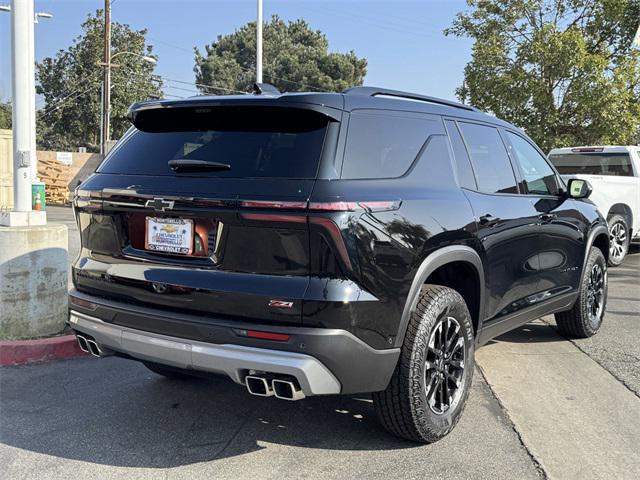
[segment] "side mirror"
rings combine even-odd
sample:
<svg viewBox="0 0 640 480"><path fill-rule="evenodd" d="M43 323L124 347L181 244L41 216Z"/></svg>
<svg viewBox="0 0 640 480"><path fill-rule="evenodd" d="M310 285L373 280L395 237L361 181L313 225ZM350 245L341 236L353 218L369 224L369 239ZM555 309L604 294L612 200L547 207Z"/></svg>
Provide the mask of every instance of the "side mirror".
<svg viewBox="0 0 640 480"><path fill-rule="evenodd" d="M568 181L568 197L577 199L588 198L592 192L592 188L590 184L587 180L574 178Z"/></svg>

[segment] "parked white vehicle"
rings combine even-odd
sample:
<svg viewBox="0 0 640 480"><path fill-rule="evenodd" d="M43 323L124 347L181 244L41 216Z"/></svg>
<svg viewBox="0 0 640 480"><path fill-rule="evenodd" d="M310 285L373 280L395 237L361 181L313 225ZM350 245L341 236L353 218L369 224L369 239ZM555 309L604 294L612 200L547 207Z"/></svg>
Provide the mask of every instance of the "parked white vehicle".
<svg viewBox="0 0 640 480"><path fill-rule="evenodd" d="M594 202L608 222L610 235L610 252L609 265L616 266L621 264L628 251L630 241L640 241L640 146L593 146L589 147L562 148L554 149L549 153L549 158L564 179L577 178L587 179L593 187L593 192L589 198Z"/></svg>

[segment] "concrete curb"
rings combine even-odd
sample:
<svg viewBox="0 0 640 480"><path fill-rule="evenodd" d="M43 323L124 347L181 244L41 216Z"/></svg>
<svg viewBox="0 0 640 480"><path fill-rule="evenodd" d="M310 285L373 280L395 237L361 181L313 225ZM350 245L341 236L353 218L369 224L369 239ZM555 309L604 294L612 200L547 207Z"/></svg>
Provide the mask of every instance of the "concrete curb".
<svg viewBox="0 0 640 480"><path fill-rule="evenodd" d="M74 335L67 335L62 336L33 340L0 341L0 366L12 366L61 359L85 356L86 354L80 350Z"/></svg>

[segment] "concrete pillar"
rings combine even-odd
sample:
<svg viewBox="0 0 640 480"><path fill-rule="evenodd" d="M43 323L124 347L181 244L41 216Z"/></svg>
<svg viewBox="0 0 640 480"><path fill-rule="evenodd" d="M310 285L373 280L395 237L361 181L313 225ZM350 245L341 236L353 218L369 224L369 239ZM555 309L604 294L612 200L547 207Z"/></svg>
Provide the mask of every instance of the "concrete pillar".
<svg viewBox="0 0 640 480"><path fill-rule="evenodd" d="M34 338L56 334L63 330L67 316L68 258L68 234L66 225L51 224L44 226L18 227L0 227L0 340Z"/></svg>

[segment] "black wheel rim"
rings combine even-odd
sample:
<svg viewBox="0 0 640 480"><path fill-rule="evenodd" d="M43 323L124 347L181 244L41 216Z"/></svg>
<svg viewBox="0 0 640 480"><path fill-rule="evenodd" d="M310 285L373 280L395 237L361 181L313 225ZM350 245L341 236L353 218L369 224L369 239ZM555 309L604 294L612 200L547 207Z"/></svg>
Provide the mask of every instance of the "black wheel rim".
<svg viewBox="0 0 640 480"><path fill-rule="evenodd" d="M587 288L587 306L589 319L592 325L596 326L600 323L604 307L605 272L600 264L594 264L590 272Z"/></svg>
<svg viewBox="0 0 640 480"><path fill-rule="evenodd" d="M425 388L426 398L430 408L433 413L440 415L445 413L456 405L462 394L464 386L465 353L464 336L459 322L452 316L444 315L433 329L429 339L425 365Z"/></svg>
<svg viewBox="0 0 640 480"><path fill-rule="evenodd" d="M610 256L616 263L620 262L624 258L627 238L627 234L625 226L622 222L615 222L610 228Z"/></svg>

